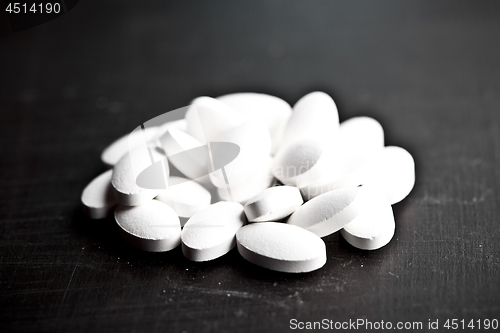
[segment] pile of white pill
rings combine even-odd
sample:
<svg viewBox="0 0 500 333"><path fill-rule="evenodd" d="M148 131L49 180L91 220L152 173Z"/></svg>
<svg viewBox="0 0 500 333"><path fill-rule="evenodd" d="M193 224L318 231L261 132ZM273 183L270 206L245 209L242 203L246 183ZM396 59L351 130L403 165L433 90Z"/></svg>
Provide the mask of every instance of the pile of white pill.
<svg viewBox="0 0 500 333"><path fill-rule="evenodd" d="M168 251L181 245L184 256L193 261L206 261L216 259L236 247L243 258L259 266L282 272L310 272L326 264L326 245L322 239L338 231L349 244L359 249L375 250L389 243L396 231L392 205L407 197L415 184L415 167L413 157L403 148L384 145L383 127L370 117L356 117L340 123L337 108L332 98L323 92L312 92L303 97L292 107L280 98L260 93L236 93L215 98L197 97L188 108L184 118L127 135L110 144L101 155L102 163L112 168L91 181L83 191L81 198L86 215L94 219L104 218L114 211L114 219L124 240L141 250L157 252ZM165 175L161 188L139 186L138 175L153 164ZM220 165L197 152L208 146L208 154L226 155L225 164ZM233 156L215 143L231 143L240 149ZM185 177L170 175L174 168ZM146 143L147 152L140 151L140 143Z"/></svg>

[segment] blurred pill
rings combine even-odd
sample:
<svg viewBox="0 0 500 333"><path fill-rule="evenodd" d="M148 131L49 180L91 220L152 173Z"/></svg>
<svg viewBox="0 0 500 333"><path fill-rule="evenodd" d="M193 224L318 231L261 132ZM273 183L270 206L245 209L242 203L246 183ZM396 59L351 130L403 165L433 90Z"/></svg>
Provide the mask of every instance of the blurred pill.
<svg viewBox="0 0 500 333"><path fill-rule="evenodd" d="M113 167L129 150L129 148L132 149L143 143L147 140L153 140L157 133L159 127L151 127L143 129L145 131L134 131L116 140L104 149L101 155L101 159L104 164L108 167Z"/></svg>
<svg viewBox="0 0 500 333"><path fill-rule="evenodd" d="M211 97L202 96L195 99L190 106L185 116L187 124L187 133L188 133L200 142L204 144L217 140L224 132L242 124L244 120L244 118L224 103Z"/></svg>
<svg viewBox="0 0 500 333"><path fill-rule="evenodd" d="M238 186L244 183L255 174L259 165L267 162L271 147L271 142L268 131L266 126L254 120L250 120L239 126L225 132L217 141L233 143L239 147L239 154L226 165L217 162L220 160L225 160L224 155L231 152L222 150L216 152L211 145L215 171L211 172L209 176L214 186L221 188L225 188L228 184L231 186Z"/></svg>
<svg viewBox="0 0 500 333"><path fill-rule="evenodd" d="M294 142L309 139L315 139L323 142L333 142L339 131L339 122L338 111L334 101L330 96L323 92L311 92L303 97L294 105L292 114L287 123L280 145L281 149Z"/></svg>
<svg viewBox="0 0 500 333"><path fill-rule="evenodd" d="M268 128L272 142L272 147L271 152L273 155L276 151L283 135L287 122L292 113L292 108L287 102L280 98L267 94L246 92L248 93L237 93L225 95L216 98L221 101L246 118L256 119L260 122L266 124Z"/></svg>
<svg viewBox="0 0 500 333"><path fill-rule="evenodd" d="M335 175L339 174L342 165L342 161L336 157L335 151L325 143L315 139L305 139L293 143L279 150L274 159L272 170L274 176L284 184L288 185L292 185L300 188L316 182L328 175Z"/></svg>
<svg viewBox="0 0 500 333"><path fill-rule="evenodd" d="M229 184L228 186L217 188L218 194L221 200L228 201L233 201L244 204L254 196L273 185L275 179L271 173L271 167L272 159L269 155L265 161L255 166L255 173L242 184L235 186Z"/></svg>

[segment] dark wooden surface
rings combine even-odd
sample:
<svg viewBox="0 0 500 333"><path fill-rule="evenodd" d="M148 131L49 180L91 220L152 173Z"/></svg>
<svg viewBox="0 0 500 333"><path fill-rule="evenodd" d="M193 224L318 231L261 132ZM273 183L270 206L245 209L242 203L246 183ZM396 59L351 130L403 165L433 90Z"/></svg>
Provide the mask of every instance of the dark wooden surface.
<svg viewBox="0 0 500 333"><path fill-rule="evenodd" d="M286 331L292 318L304 321L366 319L373 321L419 321L455 319L500 319L500 190L500 2L319 2L279 1L267 3L134 1L82 1L71 12L44 25L0 39L0 203L0 331L211 332ZM239 91L259 91L278 95L292 103L311 90L330 92L339 106L341 120L364 114L378 119L385 128L387 144L403 146L413 154L417 165L417 183L409 198L394 206L397 225L395 237L389 245L373 253L354 249L337 234L325 238L329 260L323 269L304 275L279 274L248 264L234 251L213 262L197 264L183 258L180 249L160 254L142 253L126 245L118 236L113 220L91 221L82 214L79 199L83 187L104 169L98 157L105 145L152 117L183 106L198 95L217 95Z"/></svg>

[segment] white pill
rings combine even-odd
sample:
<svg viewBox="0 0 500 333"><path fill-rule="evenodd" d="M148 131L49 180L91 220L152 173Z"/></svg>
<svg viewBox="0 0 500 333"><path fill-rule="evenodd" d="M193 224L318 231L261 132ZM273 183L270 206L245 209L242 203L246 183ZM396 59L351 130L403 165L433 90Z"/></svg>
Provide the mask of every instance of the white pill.
<svg viewBox="0 0 500 333"><path fill-rule="evenodd" d="M303 201L302 197L298 188L290 186L276 186L267 189L250 199L244 206L244 210L249 222L254 222L277 221L291 214L302 205Z"/></svg>
<svg viewBox="0 0 500 333"><path fill-rule="evenodd" d="M346 171L340 176L333 180L323 179L303 187L300 189L303 197L307 200L332 190L347 187L354 187L361 185L376 187L385 194L391 204L394 204L401 201L410 193L414 186L415 182L415 167L413 158L407 151L399 147L390 146L384 148L377 154L366 160L356 160L356 157L349 157L347 165L351 167L350 171L346 166Z"/></svg>
<svg viewBox="0 0 500 333"><path fill-rule="evenodd" d="M355 156L338 155L339 163L341 163L342 171L333 173L326 172L324 177L306 186L301 187L300 190L305 200L309 200L330 191L348 187L356 187L362 184L368 177L370 170L370 162L373 157Z"/></svg>
<svg viewBox="0 0 500 333"><path fill-rule="evenodd" d="M328 192L318 196L310 200L296 210L288 219L287 223L301 227L310 231L321 237L324 237L336 232L355 219L368 204L371 197L364 192L362 188L345 188Z"/></svg>
<svg viewBox="0 0 500 333"><path fill-rule="evenodd" d="M303 187L316 182L327 175L338 174L341 169L341 161L335 159L335 151L325 143L315 139L305 139L303 140L294 142L279 150L274 159L272 170L274 176L284 184L291 185L299 187Z"/></svg>
<svg viewBox="0 0 500 333"><path fill-rule="evenodd" d="M224 132L242 124L244 118L225 104L213 98L204 96L194 99L185 116L187 123L187 132L203 144L217 140Z"/></svg>
<svg viewBox="0 0 500 333"><path fill-rule="evenodd" d="M175 128L179 130L186 131L187 131L187 121L184 119L180 119L176 120L168 121L158 126L158 130L157 132L158 138L162 135L168 130L172 128Z"/></svg>
<svg viewBox="0 0 500 333"><path fill-rule="evenodd" d="M253 118L267 125L272 141L272 148L271 153L274 153L277 149L288 120L292 113L292 108L287 102L280 98L270 95L259 93L248 93L235 93L217 97L217 99L221 101L246 118Z"/></svg>
<svg viewBox="0 0 500 333"><path fill-rule="evenodd" d="M321 268L326 262L326 246L322 239L311 232L299 227L285 223L267 222L255 223L244 226L236 233L237 247L240 254L247 260L257 265L273 270L277 271L298 273L303 272L309 272Z"/></svg>
<svg viewBox="0 0 500 333"><path fill-rule="evenodd" d="M155 162L164 160L163 166L163 174L168 178L169 172L168 163L163 155L153 149L149 151L141 147L132 150L124 155L114 167L111 181L117 201L121 204L127 206L136 206L152 199L159 193L159 189L153 189L143 188L137 185L136 181L139 174L147 168L152 165L149 153L150 151ZM153 179L151 180L161 182L163 179ZM167 188L163 181L162 187Z"/></svg>
<svg viewBox="0 0 500 333"><path fill-rule="evenodd" d="M391 205L400 202L410 193L414 186L415 182L415 164L413 158L409 152L400 147L392 146L388 146L383 149L371 162L367 163L366 170L367 175L362 184L366 186L377 187L380 191L386 195Z"/></svg>
<svg viewBox="0 0 500 333"><path fill-rule="evenodd" d="M159 139L167 157L175 156L168 160L182 173L189 178L199 180L200 182L207 183L209 182L208 175L208 150L204 147L206 146L189 134L176 128L171 128L164 133ZM176 154L184 153L182 156ZM176 155L181 158L175 158Z"/></svg>
<svg viewBox="0 0 500 333"><path fill-rule="evenodd" d="M275 179L271 172L272 157L268 156L265 161L256 166L255 173L244 183L238 186L232 186L217 188L218 194L221 200L228 201L233 201L244 204L254 196L273 185Z"/></svg>
<svg viewBox="0 0 500 333"><path fill-rule="evenodd" d="M113 167L129 150L145 144L147 140L153 148L154 147L159 145L158 140L161 135L169 128L177 128L181 130L186 130L187 124L184 119L167 122L159 126L155 126L145 127L144 132L139 128L124 136L116 140L104 149L101 155L102 162L108 167Z"/></svg>
<svg viewBox="0 0 500 333"><path fill-rule="evenodd" d="M339 130L339 121L337 108L332 98L324 92L313 92L304 96L294 105L292 114L287 123L280 146L280 149L296 141L300 141L306 139L316 139L331 143L337 135Z"/></svg>
<svg viewBox="0 0 500 333"><path fill-rule="evenodd" d="M183 254L189 259L195 261L206 261L215 259L225 254L235 247L236 242L235 237L236 232L243 226L246 221L243 211L243 207L239 204L234 202L218 202L193 215L184 226L181 237Z"/></svg>
<svg viewBox="0 0 500 333"><path fill-rule="evenodd" d="M144 251L157 252L168 251L176 247L180 244L181 228L179 219L174 210L167 205L156 200L151 200L141 205L134 207L119 206L115 212L115 218L122 236L128 243Z"/></svg>
<svg viewBox="0 0 500 333"><path fill-rule="evenodd" d="M341 230L342 235L346 241L355 247L366 250L374 250L382 247L389 243L393 236L395 231L395 222L392 208L386 197L381 193L372 191L370 203L358 216Z"/></svg>
<svg viewBox="0 0 500 333"><path fill-rule="evenodd" d="M342 170L338 173L328 173L321 179L300 189L305 200L309 200L317 196L332 190L347 187L355 187L363 184L369 173L372 167L369 163L374 157L381 152L384 147L384 133L381 125L374 119L367 117L354 117L340 124L340 130L338 140L336 143L336 154L337 158L341 163Z"/></svg>
<svg viewBox="0 0 500 333"><path fill-rule="evenodd" d="M219 188L225 188L228 184L231 186L238 186L244 183L254 175L259 165L266 162L270 153L271 146L271 142L268 131L266 126L254 120L250 120L239 126L225 132L218 140L220 142L228 142L236 144L240 150L236 158L222 168L218 168L209 175L213 185ZM224 152L219 152L219 154L224 154ZM223 160L225 158L218 158ZM212 149L214 155L215 153Z"/></svg>
<svg viewBox="0 0 500 333"><path fill-rule="evenodd" d="M117 202L113 193L113 189L111 183L112 170L108 170L91 181L84 189L81 196L84 211L91 219L98 219L105 218L113 209L116 206Z"/></svg>
<svg viewBox="0 0 500 333"><path fill-rule="evenodd" d="M345 121L340 124L338 141L340 146L340 153L343 155L368 156L372 156L377 153L384 147L384 132L382 127L379 122L372 118L368 117L355 117Z"/></svg>
<svg viewBox="0 0 500 333"><path fill-rule="evenodd" d="M175 129L186 132L187 130L187 121L184 119L180 119L178 120L170 121L163 124L159 126L155 135L152 139L152 142L156 144L159 147L161 147L161 142L160 144L159 139L170 129Z"/></svg>
<svg viewBox="0 0 500 333"><path fill-rule="evenodd" d="M108 167L112 167L129 151L129 147L132 149L140 145L145 143L146 140L153 141L158 131L158 127L148 127L150 128L145 128L144 132L140 130L136 130L116 140L104 149L101 155L101 159L104 164Z"/></svg>
<svg viewBox="0 0 500 333"><path fill-rule="evenodd" d="M164 190L161 190L156 199L168 205L173 208L177 215L181 217L190 217L209 206L211 201L211 196L209 191L199 184L186 178L169 176L168 181L168 189Z"/></svg>

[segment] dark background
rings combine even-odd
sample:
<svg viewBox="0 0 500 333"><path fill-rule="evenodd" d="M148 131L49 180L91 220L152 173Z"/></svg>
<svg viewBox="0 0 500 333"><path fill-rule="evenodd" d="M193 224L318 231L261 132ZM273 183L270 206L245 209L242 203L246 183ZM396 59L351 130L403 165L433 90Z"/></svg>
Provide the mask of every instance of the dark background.
<svg viewBox="0 0 500 333"><path fill-rule="evenodd" d="M500 2L370 1L275 1L271 2L197 1L82 1L70 12L46 24L0 38L0 331L125 331L188 332L283 331L293 318L304 321L366 319L373 321L419 321L457 319L500 319L499 151L500 147ZM119 237L112 218L93 222L81 213L80 194L87 183L104 170L98 155L108 143L161 113L187 105L194 97L244 91L264 92L280 96L293 105L303 94L320 89L334 96L342 120L359 115L373 116L385 127L387 144L403 146L413 154L417 167L417 184L408 198L394 207L397 226L393 242L378 251L358 251L336 234L326 238L328 261L324 268L308 274L290 275L264 270L245 262L236 251L210 263L192 263L183 257L179 248L167 253L144 253L127 246Z"/></svg>

